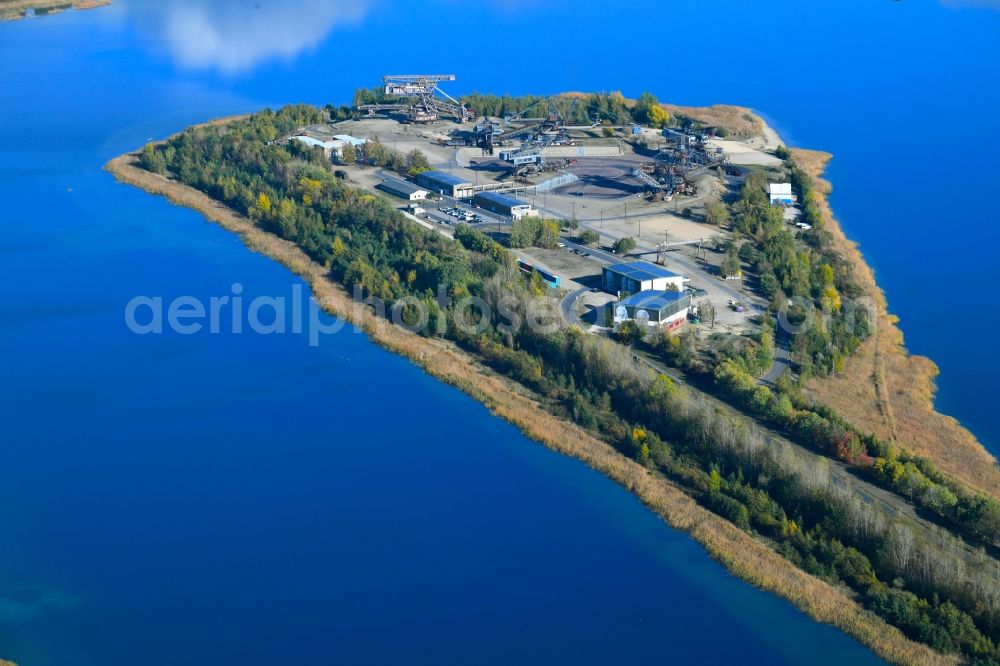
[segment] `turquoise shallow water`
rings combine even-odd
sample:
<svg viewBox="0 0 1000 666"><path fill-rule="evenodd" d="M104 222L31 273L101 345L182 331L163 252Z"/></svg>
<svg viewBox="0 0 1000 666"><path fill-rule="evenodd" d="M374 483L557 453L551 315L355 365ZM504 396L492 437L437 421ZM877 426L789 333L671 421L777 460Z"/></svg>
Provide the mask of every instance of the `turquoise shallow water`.
<svg viewBox="0 0 1000 666"><path fill-rule="evenodd" d="M928 73L962 105L966 132L976 132L989 117L979 107L997 62L983 57L998 22L992 11L915 3L874 3L852 12L772 5L802 28L784 36L805 55L782 60L787 82L771 86L769 70L719 48L698 51L710 76L663 78L659 63L666 41L641 38L651 30L690 50L696 33L721 35L736 50L741 31L770 32L759 12L735 3L683 3L609 13L601 26L611 47L599 55L580 46L588 4L302 3L292 11L234 1L171 3L118 2L115 7L0 26L0 316L3 380L0 384L0 655L30 664L304 663L631 662L866 663L876 658L848 638L729 576L685 536L669 529L620 488L580 464L536 446L469 399L349 331L312 348L304 336L215 335L135 337L123 324L124 303L136 295L225 296L238 281L248 297L289 295L296 278L193 213L114 182L100 167L108 158L207 118L296 101L339 103L389 70L456 71L458 88L519 93L618 88L633 96L645 88L684 103L736 102L760 108L795 143L834 150L835 205L850 233L865 242L917 351L931 351L945 369L941 402L989 436L997 423L978 403L968 350L953 349L930 334L922 299L945 299L959 307L981 291L972 288L996 231L988 212L974 231L984 242L953 249L969 259L948 281L920 280L940 202L898 203L927 173L905 136L931 112L896 116L891 127L852 118L844 109L889 87L883 112L933 100L927 85L910 92ZM941 78L941 45L909 53L919 34L960 31L967 61L953 78ZM517 29L559 52L542 63L499 68L511 51L501 36ZM872 195L867 147L875 136L900 158ZM972 193L987 185L989 156L977 151L963 173ZM848 57L825 41L838 29L857 35ZM971 194L945 205L958 219L978 204ZM806 59L825 58L830 70L817 78ZM425 40L453 48L416 49L413 25ZM469 45L454 38L472 25L477 35ZM889 237L907 229L905 250ZM823 40L801 37L824 25ZM783 55L759 54L767 65Z"/></svg>

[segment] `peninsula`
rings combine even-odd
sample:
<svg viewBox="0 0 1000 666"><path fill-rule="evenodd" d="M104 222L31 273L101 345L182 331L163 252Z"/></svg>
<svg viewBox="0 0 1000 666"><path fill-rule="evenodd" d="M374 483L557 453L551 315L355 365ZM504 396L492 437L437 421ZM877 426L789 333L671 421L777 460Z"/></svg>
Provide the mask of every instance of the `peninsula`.
<svg viewBox="0 0 1000 666"><path fill-rule="evenodd" d="M110 5L113 0L78 0L74 1L62 0L0 0L0 20L16 20L25 18L32 12L39 16L60 12L69 9L90 9Z"/></svg>
<svg viewBox="0 0 1000 666"><path fill-rule="evenodd" d="M585 462L625 486L672 525L688 532L735 575L787 599L819 621L836 625L895 664L1000 663L1000 469L970 433L932 408L934 365L908 354L872 273L832 216L821 176L828 154L787 148L759 117L740 107L687 108L663 104L649 93L634 101L617 94L566 94L549 97L439 96L442 77L387 77L380 88L359 90L352 105L296 106L203 124L110 161L106 168L121 181L201 212L307 280L320 307L366 331L372 340L464 391L541 443Z"/></svg>

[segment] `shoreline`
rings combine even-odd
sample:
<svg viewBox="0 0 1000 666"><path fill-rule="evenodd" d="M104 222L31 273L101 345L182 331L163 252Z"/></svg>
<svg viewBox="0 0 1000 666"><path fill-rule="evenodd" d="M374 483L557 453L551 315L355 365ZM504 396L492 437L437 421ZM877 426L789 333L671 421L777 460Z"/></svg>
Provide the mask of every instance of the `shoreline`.
<svg viewBox="0 0 1000 666"><path fill-rule="evenodd" d="M345 290L327 278L325 268L310 259L297 246L255 226L251 221L195 189L136 167L137 151L113 159L105 166L118 180L202 213L211 221L239 235L247 247L280 262L308 283L322 309L363 329L375 344L407 358L436 378L458 388L487 407L494 414L518 427L525 435L555 451L577 458L626 488L673 527L687 532L730 572L761 589L786 599L813 619L836 626L890 662L906 664L958 664L958 657L942 655L905 637L901 632L864 609L845 591L802 571L762 542L696 503L693 499L668 481L653 476L640 464L625 457L573 423L563 421L548 413L526 389L482 366L475 357L442 340L424 338L385 323L366 310L358 310ZM220 119L207 124L217 124L230 119Z"/></svg>
<svg viewBox="0 0 1000 666"><path fill-rule="evenodd" d="M828 198L833 186L821 176L833 156L826 152L792 148L793 159L814 179L816 198L828 230L833 234L835 247L853 266L865 293L878 305L878 319L875 334L867 340L846 360L844 374L811 379L804 386L807 393L819 402L833 408L848 421L913 453L931 459L942 472L996 499L1000 499L1000 468L995 457L957 419L937 411L934 404L938 369L931 358L910 354L906 348L898 317L890 313L886 296L877 283L874 271L865 261L858 244L848 238L833 214Z"/></svg>
<svg viewBox="0 0 1000 666"><path fill-rule="evenodd" d="M79 10L92 9L111 5L114 0L8 0L7 3L0 4L0 21L5 20L9 21L22 20L26 18L26 12L30 9L37 11L37 16L47 16L69 10Z"/></svg>

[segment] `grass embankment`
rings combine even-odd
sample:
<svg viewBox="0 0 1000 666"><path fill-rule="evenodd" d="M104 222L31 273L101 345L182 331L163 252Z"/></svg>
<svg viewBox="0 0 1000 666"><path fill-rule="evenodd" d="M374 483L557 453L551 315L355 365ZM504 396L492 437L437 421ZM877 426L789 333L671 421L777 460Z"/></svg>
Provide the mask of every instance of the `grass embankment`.
<svg viewBox="0 0 1000 666"><path fill-rule="evenodd" d="M110 5L113 0L79 0L75 1L61 0L0 0L0 20L16 20L24 18L27 11L33 9L40 14L47 14L54 13L68 9L90 9Z"/></svg>
<svg viewBox="0 0 1000 666"><path fill-rule="evenodd" d="M624 486L671 525L689 533L734 574L757 586L786 598L815 619L839 627L891 662L906 664L957 664L958 658L941 655L910 639L859 605L845 591L799 569L764 543L701 506L685 493L573 423L560 420L545 410L535 397L518 384L484 367L472 356L445 340L421 337L387 323L366 309L358 309L344 288L328 280L328 271L292 243L261 229L249 220L199 191L137 167L137 153L113 159L106 168L121 181L203 213L209 219L240 235L247 247L277 260L308 282L318 303L328 312L364 329L376 344L408 358L435 377L454 386L486 405L492 412L518 427L528 436L554 450L575 457Z"/></svg>
<svg viewBox="0 0 1000 666"><path fill-rule="evenodd" d="M793 158L815 181L820 208L839 253L851 262L859 283L878 308L877 332L847 359L843 375L811 379L805 387L814 399L833 408L848 421L905 449L929 459L943 472L966 484L1000 500L1000 469L995 458L954 418L941 414L934 409L933 399L938 368L930 359L908 354L897 318L888 312L886 298L856 244L848 239L832 214L827 197L832 188L821 176L832 156L825 152L792 149Z"/></svg>

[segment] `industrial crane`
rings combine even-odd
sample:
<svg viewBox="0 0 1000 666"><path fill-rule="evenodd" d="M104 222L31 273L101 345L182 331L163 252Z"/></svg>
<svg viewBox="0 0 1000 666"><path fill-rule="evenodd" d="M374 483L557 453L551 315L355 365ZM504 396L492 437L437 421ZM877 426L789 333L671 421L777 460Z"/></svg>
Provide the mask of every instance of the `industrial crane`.
<svg viewBox="0 0 1000 666"><path fill-rule="evenodd" d="M451 115L461 122L465 122L475 115L459 101L440 88L439 83L446 81L454 81L456 77L452 74L423 74L407 75L387 75L383 77L384 94L388 97L408 98L410 101L392 103L388 102L359 105L356 109L373 115L377 112L390 111L405 112L408 122L421 123L431 122L439 119L440 115Z"/></svg>
<svg viewBox="0 0 1000 666"><path fill-rule="evenodd" d="M516 149L501 151L500 158L513 164L516 173L521 166L529 164L540 164L544 162L542 151L545 147L567 138L564 132L564 118L550 97L541 100L521 111L518 115L506 117L506 123L528 121L527 125L503 132L492 139L500 141L529 133L533 136ZM543 118L526 118L524 114L536 106L548 101L550 114ZM578 102L575 98L569 111L570 115Z"/></svg>

